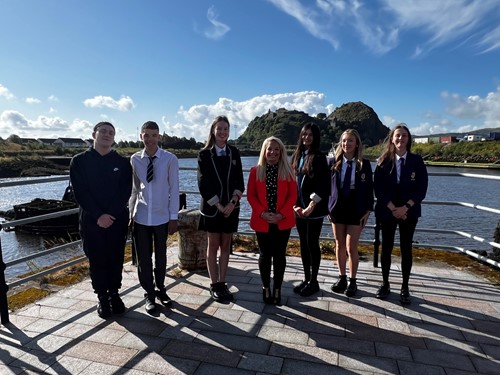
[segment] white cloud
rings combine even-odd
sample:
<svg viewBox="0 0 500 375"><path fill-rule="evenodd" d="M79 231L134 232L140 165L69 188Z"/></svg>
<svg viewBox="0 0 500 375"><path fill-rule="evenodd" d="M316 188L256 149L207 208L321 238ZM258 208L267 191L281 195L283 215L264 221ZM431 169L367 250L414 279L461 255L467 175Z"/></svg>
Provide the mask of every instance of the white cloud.
<svg viewBox="0 0 500 375"><path fill-rule="evenodd" d="M445 102L446 106L445 110L450 114L460 119L484 119L483 123L484 127L500 127L500 85L495 92L489 92L483 99L478 95L473 95L466 97L462 97L458 94L454 93L443 92L441 95Z"/></svg>
<svg viewBox="0 0 500 375"><path fill-rule="evenodd" d="M217 40L221 39L224 35L230 31L230 27L223 23L218 20L218 15L217 11L213 5L207 10L207 18L211 25L211 27L206 29L204 33L205 36L210 39Z"/></svg>
<svg viewBox="0 0 500 375"><path fill-rule="evenodd" d="M305 112L312 116L322 113L330 114L336 107L332 104L325 104L325 98L324 94L313 91L303 91L303 92L275 94L258 96L244 101L237 101L227 98L220 98L215 104L205 104L195 105L187 109L181 107L177 113L178 121L174 123L170 121L164 116L162 120L167 134L182 137L190 138L192 137L199 141L204 141L208 135L209 128L212 121L217 115L226 115L231 123L231 138L235 138L243 134L249 122L257 116L261 116L270 110L273 111L280 108L285 108L289 110L296 110Z"/></svg>
<svg viewBox="0 0 500 375"><path fill-rule="evenodd" d="M124 112L131 110L135 107L133 100L128 96L123 96L118 100L113 99L112 97L106 96L95 96L94 98L90 98L83 101L85 106L91 108L108 108L118 110Z"/></svg>
<svg viewBox="0 0 500 375"><path fill-rule="evenodd" d="M48 98L49 101L55 102L59 102L58 96L57 98L55 95L50 95Z"/></svg>
<svg viewBox="0 0 500 375"><path fill-rule="evenodd" d="M410 32L420 38L414 47L414 57L423 55L433 49L453 42L459 45L470 45L481 48L481 52L487 52L500 48L500 2L496 0L484 0L480 1L458 0L425 1L417 0L383 0L373 1L351 0L318 0L314 2L307 0L267 0L278 9L296 19L310 34L319 39L328 41L335 49L339 48L344 34L357 35L363 45L376 54L384 54L397 47L401 40L412 40L403 36Z"/></svg>
<svg viewBox="0 0 500 375"><path fill-rule="evenodd" d="M299 0L267 0L279 9L296 19L310 34L317 38L328 42L336 49L340 48L340 43L333 29L335 13L344 13L346 9L344 2L330 1L320 1L315 6L310 3L303 6Z"/></svg>
<svg viewBox="0 0 500 375"><path fill-rule="evenodd" d="M1 84L0 85L0 97L3 97L8 100L12 100L16 98L15 97L10 91L10 90Z"/></svg>
<svg viewBox="0 0 500 375"><path fill-rule="evenodd" d="M29 98L25 98L27 99L25 100L27 104L37 104L41 103L41 100L37 98L31 97L27 97Z"/></svg>

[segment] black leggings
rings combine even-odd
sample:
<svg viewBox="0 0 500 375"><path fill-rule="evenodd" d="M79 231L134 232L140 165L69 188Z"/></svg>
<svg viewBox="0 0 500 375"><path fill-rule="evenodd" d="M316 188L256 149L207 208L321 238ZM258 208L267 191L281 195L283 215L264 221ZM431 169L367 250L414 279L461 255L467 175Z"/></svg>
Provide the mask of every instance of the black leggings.
<svg viewBox="0 0 500 375"><path fill-rule="evenodd" d="M320 218L310 219L296 218L296 224L297 230L299 234L301 255L302 262L304 270L304 275L305 281L312 281L316 283L321 260L321 252L319 240L323 224L323 217Z"/></svg>
<svg viewBox="0 0 500 375"><path fill-rule="evenodd" d="M384 222L381 225L382 239L382 245L381 262L383 281L386 285L389 281L389 275L391 264L391 256L394 244L395 234L397 226L399 226L402 276L402 288L408 288L409 279L412 266L412 247L413 237L418 220L419 219L409 218L405 220L399 220L395 219Z"/></svg>
<svg viewBox="0 0 500 375"><path fill-rule="evenodd" d="M282 285L286 266L286 250L291 230L279 230L277 226L271 224L268 232L256 232L260 253L259 262L259 267L262 283L265 288L269 288L271 279L271 268L273 265L274 275L274 289L280 289Z"/></svg>

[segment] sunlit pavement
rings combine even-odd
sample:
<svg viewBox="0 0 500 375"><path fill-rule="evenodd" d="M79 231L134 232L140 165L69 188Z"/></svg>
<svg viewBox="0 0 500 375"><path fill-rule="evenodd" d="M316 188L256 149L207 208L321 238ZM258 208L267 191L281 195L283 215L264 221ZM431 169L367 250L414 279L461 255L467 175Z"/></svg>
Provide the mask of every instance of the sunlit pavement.
<svg viewBox="0 0 500 375"><path fill-rule="evenodd" d="M0 374L172 374L405 374L438 374L449 375L482 374L500 374L500 289L466 272L443 267L414 265L410 285L413 300L410 306L402 306L399 301L400 274L397 261L393 262L391 274L391 296L383 301L374 298L381 279L379 268L374 268L371 262L361 262L358 277L358 293L352 298L331 292L330 288L338 274L331 261L323 261L320 272L320 292L306 299L294 294L292 288L302 280L301 259L289 257L282 293L282 306L263 305L257 255L237 253L231 256L228 283L235 297L234 303L221 304L211 300L208 289L209 281L207 271L184 272L183 277L174 278L169 271L167 292L174 301L171 307L160 306L154 315L147 314L144 308L143 292L138 283L136 267L126 264L121 294L128 309L125 314L104 320L96 314L96 299L88 280L62 290L44 299L10 314L10 323L0 329ZM169 264L172 268L177 262L177 247L169 247Z"/></svg>

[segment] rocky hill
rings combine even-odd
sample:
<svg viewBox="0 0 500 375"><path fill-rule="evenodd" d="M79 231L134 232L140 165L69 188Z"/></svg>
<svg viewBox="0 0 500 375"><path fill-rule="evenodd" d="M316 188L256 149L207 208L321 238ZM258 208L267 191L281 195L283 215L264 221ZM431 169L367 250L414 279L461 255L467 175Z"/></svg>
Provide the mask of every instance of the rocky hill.
<svg viewBox="0 0 500 375"><path fill-rule="evenodd" d="M321 113L313 117L304 112L281 108L274 112L270 111L263 115L252 120L243 134L236 140L240 148L260 149L263 140L272 135L278 137L288 146L296 145L301 128L307 123L315 123L320 129L322 150L326 152L339 141L339 138L343 131L349 128L354 128L360 133L363 143L367 146L372 146L381 142L390 130L383 125L372 108L361 102L350 102L339 107L329 115Z"/></svg>

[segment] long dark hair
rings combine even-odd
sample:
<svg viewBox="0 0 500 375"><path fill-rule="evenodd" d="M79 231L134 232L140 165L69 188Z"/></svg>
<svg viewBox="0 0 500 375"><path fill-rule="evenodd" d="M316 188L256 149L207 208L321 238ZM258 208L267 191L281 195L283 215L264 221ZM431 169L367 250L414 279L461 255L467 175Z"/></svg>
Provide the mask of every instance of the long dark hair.
<svg viewBox="0 0 500 375"><path fill-rule="evenodd" d="M210 148L214 145L215 141L215 137L214 130L217 123L222 121L227 123L228 125L228 132L230 129L230 124L228 118L225 116L220 115L216 117L215 118L211 125L210 130L204 149Z"/></svg>
<svg viewBox="0 0 500 375"><path fill-rule="evenodd" d="M310 130L313 136L313 141L308 151L308 154L304 161L304 164L302 168L302 173L312 177L314 172L312 167L313 161L315 155L321 153L320 148L320 129L315 123L309 123L304 125L300 132L298 141L297 146L292 156L292 167L297 176L299 173L299 164L303 153L306 149L303 144L302 139L303 134L308 130Z"/></svg>
<svg viewBox="0 0 500 375"><path fill-rule="evenodd" d="M408 134L408 141L406 149L408 153L411 153L412 140L412 136L406 124L404 123L400 123L394 127L387 136L384 142L383 150L381 156L377 159L377 164L380 165L387 159L391 160L395 165L396 153L395 147L392 141L393 136L396 130L400 129L404 129Z"/></svg>

